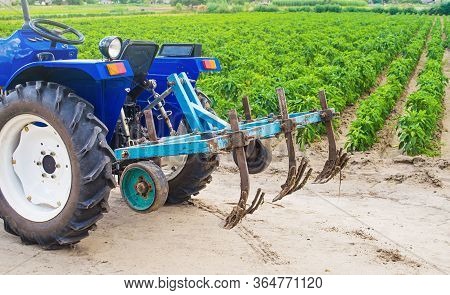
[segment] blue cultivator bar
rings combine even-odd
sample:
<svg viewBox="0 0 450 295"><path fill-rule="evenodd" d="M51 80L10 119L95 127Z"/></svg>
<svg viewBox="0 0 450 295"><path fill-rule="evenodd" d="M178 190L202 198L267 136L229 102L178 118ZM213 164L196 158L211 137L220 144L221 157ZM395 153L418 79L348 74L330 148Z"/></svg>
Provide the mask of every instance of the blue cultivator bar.
<svg viewBox="0 0 450 295"><path fill-rule="evenodd" d="M174 93L181 107L190 128L193 132L186 135L171 136L162 138L155 142L149 142L138 145L115 150L116 160L132 160L153 158L201 153L217 153L223 150L230 150L233 148L232 135L235 132L231 130L230 124L208 111L204 109L193 87L185 73L178 74L173 74L168 77L168 81L170 86L169 91ZM280 115L279 117L267 117L248 122L243 122L239 124L239 130L242 132L244 141L248 144L250 140L271 138L283 133L283 120ZM334 113L334 109L326 109L326 110L289 114L289 119L291 119L296 128L302 128L307 125L317 123L331 119Z"/></svg>
<svg viewBox="0 0 450 295"><path fill-rule="evenodd" d="M232 137L233 132L230 127L225 127L224 129L216 131L200 132L196 132L184 135L173 136L161 138L158 142L150 142L135 146L128 147L114 150L117 160L131 160L171 156L195 154L196 153L217 153L223 150L230 150L233 148ZM283 133L282 128L283 123L281 118L271 117L256 120L248 123L244 122L239 124L239 128L242 132L247 141L258 139L268 139L279 135ZM314 111L316 112L293 113L288 116L295 124L297 128L302 128L307 125L322 122L324 115L324 111ZM211 114L211 117L215 116Z"/></svg>
<svg viewBox="0 0 450 295"><path fill-rule="evenodd" d="M246 149L253 150L257 140L275 137L283 133L286 140L289 159L289 168L287 180L281 187L281 192L274 198L275 202L300 189L304 186L311 175L312 169L308 167L308 160L304 158L297 164L293 135L297 129L306 127L307 125L323 122L326 126L329 145L329 158L322 171L315 180L320 183L326 182L336 175L344 167L348 160L347 154L337 151L331 121L335 114L333 109L328 108L324 92L318 93L323 110L307 112L288 114L285 94L283 89L277 89L280 111L280 116L271 116L254 120L251 117L250 106L246 97L243 101L246 120L239 123L236 111L232 109L229 114L229 123L204 109L190 81L185 73L180 74L173 74L168 77L169 89L162 94L154 93L154 100L149 103L151 107L161 104L164 98L173 92L182 109L186 121L192 132L184 135L175 135L157 139L152 127L147 126L151 140L134 146L116 149L115 154L118 161L137 161L171 156L186 155L201 153L218 153L222 151L233 151L240 174L241 180L241 194L238 204L226 219L225 228L232 228L237 225L244 216L252 213L263 203L264 194L259 188L251 206L247 207L247 202L250 188ZM147 122L153 123L150 113L148 118L146 117Z"/></svg>

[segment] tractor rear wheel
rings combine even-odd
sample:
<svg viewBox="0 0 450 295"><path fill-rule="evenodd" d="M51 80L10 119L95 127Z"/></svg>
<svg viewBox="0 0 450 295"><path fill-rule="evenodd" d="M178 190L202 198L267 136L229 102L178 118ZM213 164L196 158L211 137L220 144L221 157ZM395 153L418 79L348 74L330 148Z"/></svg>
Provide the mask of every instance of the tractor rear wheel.
<svg viewBox="0 0 450 295"><path fill-rule="evenodd" d="M212 181L212 174L219 165L219 156L215 154L190 154L192 155L169 157L162 158L162 168L168 180L169 186L169 192L166 204L178 204L190 199L192 195L196 195ZM197 89L195 90L204 108L215 115L215 113L211 105L211 100L204 93ZM189 128L184 120L180 124L177 131L178 134L184 134L188 133Z"/></svg>
<svg viewBox="0 0 450 295"><path fill-rule="evenodd" d="M112 174L112 162L115 156L106 141L107 128L94 115L93 106L64 87L54 83L38 82L29 82L25 86L19 85L5 98L0 100L0 216L4 221L5 231L18 235L26 244L35 243L47 249L53 249L77 243L88 235L88 231L94 228L97 221L102 218L108 207L107 201L111 189L115 187L115 180Z"/></svg>

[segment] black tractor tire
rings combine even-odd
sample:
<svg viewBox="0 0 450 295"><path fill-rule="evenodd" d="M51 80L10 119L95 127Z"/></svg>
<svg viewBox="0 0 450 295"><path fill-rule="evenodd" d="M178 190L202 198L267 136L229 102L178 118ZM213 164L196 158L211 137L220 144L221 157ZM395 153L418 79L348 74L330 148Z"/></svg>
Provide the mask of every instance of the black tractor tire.
<svg viewBox="0 0 450 295"><path fill-rule="evenodd" d="M166 204L178 204L190 199L192 195L197 195L200 191L206 187L206 185L212 181L212 174L219 165L219 156L212 154L193 154L188 156L185 166L177 176L169 181L169 192Z"/></svg>
<svg viewBox="0 0 450 295"><path fill-rule="evenodd" d="M181 172L174 178L169 181L169 194L166 203L169 204L178 204L190 199L192 195L196 195L208 185L212 180L212 174L219 165L219 156L212 154L193 154L188 156L186 163ZM216 114L212 107L211 99L198 89L195 90L204 108L210 112Z"/></svg>
<svg viewBox="0 0 450 295"><path fill-rule="evenodd" d="M249 174L257 174L262 172L269 167L272 161L272 151L263 144L261 140L257 139L252 143L253 145L251 151L248 150L249 146L245 146L247 165ZM233 152L233 160L237 165L237 157L235 152Z"/></svg>
<svg viewBox="0 0 450 295"><path fill-rule="evenodd" d="M46 249L57 249L67 245L75 244L89 235L89 230L95 229L96 223L108 209L108 200L111 189L115 187L116 183L112 173L112 163L115 159L113 152L107 144L106 137L108 131L106 127L99 119L94 116L94 108L90 103L79 97L63 86L54 83L40 82L29 82L25 85L19 85L0 101L0 131L7 122L16 116L23 114L32 114L40 117L49 123L57 132L66 146L71 166L71 186L67 202L61 212L53 218L44 222L34 222L18 214L7 201L0 188L0 216L4 221L5 231L20 236L23 242L38 244Z"/></svg>

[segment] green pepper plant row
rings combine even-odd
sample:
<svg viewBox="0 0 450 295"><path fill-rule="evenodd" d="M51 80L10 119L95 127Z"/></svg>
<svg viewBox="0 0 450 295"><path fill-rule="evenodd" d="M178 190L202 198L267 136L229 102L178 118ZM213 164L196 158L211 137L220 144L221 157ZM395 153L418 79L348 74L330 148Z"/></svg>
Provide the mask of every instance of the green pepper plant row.
<svg viewBox="0 0 450 295"><path fill-rule="evenodd" d="M442 102L447 82L447 79L443 73L442 62L445 49L445 43L442 39L442 31L438 20L432 32L431 39L428 48L427 61L423 70L419 76L418 82L419 90L411 94L407 99L406 106L406 110L399 120L398 129L398 134L400 143L399 147L408 155L414 155L423 154L433 156L439 154L439 142L437 134L439 130L439 122L441 121L443 113L443 107Z"/></svg>
<svg viewBox="0 0 450 295"><path fill-rule="evenodd" d="M346 146L349 151L365 151L371 148L377 139L377 132L383 128L385 121L391 112L397 101L403 92L408 82L410 77L416 66L422 52L431 23L429 21L427 25L423 26L409 44L402 51L400 55L389 67L387 74L387 80L385 84L377 88L368 98L361 102L356 112L357 118L352 123L347 138Z"/></svg>
<svg viewBox="0 0 450 295"><path fill-rule="evenodd" d="M98 41L105 36L116 35L124 39L151 40L158 43L183 42L203 43L204 56L215 56L220 59L223 69L222 73L203 76L198 83L199 87L216 101L214 106L219 115L226 116L228 109L233 108L241 109L240 101L243 95L249 95L254 112L257 116L278 112L278 106L274 88L285 87L291 112L315 109L320 107L317 94L320 89L325 89L330 106L341 112L348 105L353 104L362 94L375 85L377 78L381 73L401 51L419 28L429 22L429 18L425 16L399 15L394 16L368 13L327 13L323 14L309 13L238 13L231 14L124 16L89 18L68 18L61 21L73 26L85 34L86 42L80 48L79 58L101 58L98 48ZM0 21L0 35L7 35L20 26L20 21ZM320 134L320 130L309 128L304 130L299 139L301 143L310 142Z"/></svg>

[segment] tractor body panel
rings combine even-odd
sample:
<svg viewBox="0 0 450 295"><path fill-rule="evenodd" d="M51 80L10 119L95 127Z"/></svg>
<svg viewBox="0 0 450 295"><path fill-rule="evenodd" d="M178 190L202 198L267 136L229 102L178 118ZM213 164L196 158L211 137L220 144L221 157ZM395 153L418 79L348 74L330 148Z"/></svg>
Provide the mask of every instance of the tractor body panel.
<svg viewBox="0 0 450 295"><path fill-rule="evenodd" d="M6 89L12 89L17 85L32 81L40 80L48 82L53 82L67 87L74 91L74 93L86 100L94 106L95 114L106 126L110 131L107 138L108 142L112 137L120 111L125 101L126 95L126 89L130 87L133 75L133 73L127 61L123 62L126 69L126 73L121 75L112 76L108 73L106 65L111 62L104 62L96 60L64 60L60 61L36 62L27 65L17 71L13 77L6 84Z"/></svg>
<svg viewBox="0 0 450 295"><path fill-rule="evenodd" d="M0 39L0 87L4 87L17 70L31 63L39 61L38 54L43 53L51 53L55 60L77 59L78 49L73 46L58 44L54 47L51 47L51 42L41 37L29 29L22 29L15 32L9 37L5 39Z"/></svg>
<svg viewBox="0 0 450 295"><path fill-rule="evenodd" d="M191 81L191 82L194 87L201 73L212 73L221 71L220 61L216 58L198 57L167 57L157 56L154 61L149 71L147 78L154 80L157 82L156 92L161 93L167 89L168 77L174 73L178 74L184 72ZM171 117L170 118L175 130L177 129L183 117L185 116L179 103L174 94L173 93L165 99L165 109L171 113ZM170 136L169 129L161 118L158 119L159 111L153 109L154 119L158 137ZM150 94L145 92L138 97L137 102L140 107L145 108L148 104ZM206 69L202 62L212 60L213 60L216 66L216 69Z"/></svg>

